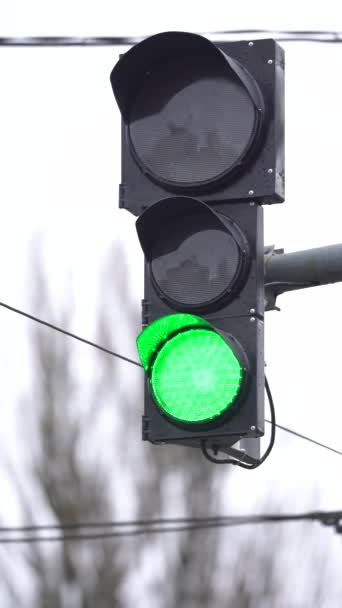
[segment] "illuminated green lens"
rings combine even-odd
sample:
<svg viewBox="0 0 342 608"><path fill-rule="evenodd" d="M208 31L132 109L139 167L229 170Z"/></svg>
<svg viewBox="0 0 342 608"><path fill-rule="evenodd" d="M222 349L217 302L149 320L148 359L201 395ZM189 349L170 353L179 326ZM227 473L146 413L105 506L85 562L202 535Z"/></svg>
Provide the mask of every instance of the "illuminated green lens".
<svg viewBox="0 0 342 608"><path fill-rule="evenodd" d="M154 398L166 415L183 422L194 423L209 421L219 416L230 407L236 398L242 382L242 366L231 348L218 333L209 329L194 329L190 328L175 335L166 341L157 355L152 367L150 379Z"/></svg>

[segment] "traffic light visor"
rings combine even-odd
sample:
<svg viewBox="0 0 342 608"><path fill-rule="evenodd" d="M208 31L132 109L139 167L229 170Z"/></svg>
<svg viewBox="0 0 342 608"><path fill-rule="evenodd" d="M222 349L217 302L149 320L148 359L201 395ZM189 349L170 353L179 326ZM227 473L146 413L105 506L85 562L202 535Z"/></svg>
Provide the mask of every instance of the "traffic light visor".
<svg viewBox="0 0 342 608"><path fill-rule="evenodd" d="M179 422L192 424L209 422L219 417L227 411L236 400L243 380L243 365L230 345L206 320L196 316L185 314L176 314L164 317L149 325L140 335L137 342L139 355L146 371L148 370L153 398L165 415Z"/></svg>
<svg viewBox="0 0 342 608"><path fill-rule="evenodd" d="M144 40L128 51L120 60L110 76L114 93L126 125L126 134L135 160L144 172L159 183L182 189L189 189L214 184L236 170L241 170L242 163L258 143L264 117L264 101L256 81L234 58L228 57L211 42L198 35L181 32L165 32Z"/></svg>

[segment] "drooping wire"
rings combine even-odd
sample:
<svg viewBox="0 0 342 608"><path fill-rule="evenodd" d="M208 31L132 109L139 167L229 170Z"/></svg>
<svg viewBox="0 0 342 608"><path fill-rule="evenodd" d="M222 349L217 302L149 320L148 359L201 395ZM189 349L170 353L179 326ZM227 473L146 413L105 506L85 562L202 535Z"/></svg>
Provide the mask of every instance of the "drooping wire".
<svg viewBox="0 0 342 608"><path fill-rule="evenodd" d="M233 458L223 459L219 459L211 455L206 446L207 440L201 440L201 448L202 452L206 459L213 463L218 464L230 464L238 466L242 468L251 470L258 468L262 464L263 464L270 454L274 446L276 430L276 426L275 409L273 400L269 385L265 375L265 386L270 408L271 416L271 435L270 439L269 444L265 452L259 461L253 464L244 463L240 460Z"/></svg>
<svg viewBox="0 0 342 608"><path fill-rule="evenodd" d="M135 361L134 360L119 354L113 351L98 344L81 337L73 333L67 331L59 327L27 313L2 302L0 302L0 306L25 317L38 323L48 327L63 334L73 338L86 344L102 351L113 356L121 359L125 361L133 364L139 367L143 367L140 363Z"/></svg>
<svg viewBox="0 0 342 608"><path fill-rule="evenodd" d="M276 427L299 438L303 439L318 446L333 452L337 454L342 456L342 451L340 451L327 445L317 441L304 435L293 430L287 427L281 425L277 423ZM265 419L265 422L272 424L272 420Z"/></svg>
<svg viewBox="0 0 342 608"><path fill-rule="evenodd" d="M64 329L45 321L39 318L7 304L3 302L0 302L0 306L10 311L14 312L38 323L42 325L66 335L106 353L142 368L140 363L93 342L65 330ZM274 426L280 429L321 447L342 456L342 452L325 444L319 442L305 435L298 433L295 431L279 424L275 422ZM266 422L272 424L272 420L265 419ZM268 399L271 394L272 393L268 393ZM232 464L236 464L235 460ZM271 407L271 400L270 403L270 408Z"/></svg>

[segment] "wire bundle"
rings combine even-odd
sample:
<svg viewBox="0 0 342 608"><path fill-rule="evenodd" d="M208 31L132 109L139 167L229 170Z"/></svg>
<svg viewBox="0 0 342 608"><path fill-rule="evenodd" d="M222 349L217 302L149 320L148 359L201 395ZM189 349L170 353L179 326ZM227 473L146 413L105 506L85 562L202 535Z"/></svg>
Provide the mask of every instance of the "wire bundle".
<svg viewBox="0 0 342 608"><path fill-rule="evenodd" d="M300 30L282 30L260 29L236 29L202 33L202 35L218 43L227 41L236 36L240 36L257 38L266 36L282 42L305 42L328 43L342 43L342 31ZM34 37L30 36L26 37L0 37L0 46L43 47L64 47L87 46L101 47L110 46L130 46L140 42L144 39L144 36L101 36L75 37L59 36L55 37L41 36Z"/></svg>
<svg viewBox="0 0 342 608"><path fill-rule="evenodd" d="M49 525L37 525L8 527L0 526L0 544L10 544L48 542L85 541L112 539L144 535L176 532L191 531L247 525L307 521L315 521L325 525L334 526L337 533L342 533L342 511L315 511L306 513L292 514L267 514L243 516L221 516L190 518L167 518L125 521L53 524ZM52 535L46 535L47 531L56 533Z"/></svg>

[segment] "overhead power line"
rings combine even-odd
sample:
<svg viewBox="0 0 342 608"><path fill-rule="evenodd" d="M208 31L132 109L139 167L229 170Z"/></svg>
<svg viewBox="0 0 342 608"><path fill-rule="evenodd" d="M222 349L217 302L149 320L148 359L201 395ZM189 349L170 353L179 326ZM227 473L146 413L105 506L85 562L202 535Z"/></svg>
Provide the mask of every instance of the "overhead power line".
<svg viewBox="0 0 342 608"><path fill-rule="evenodd" d="M287 427L280 425L277 423L275 426L280 429L297 437L305 440L318 446L333 452L339 455L342 455L342 451L340 451L327 445L312 439ZM272 424L272 420L265 419L266 422Z"/></svg>
<svg viewBox="0 0 342 608"><path fill-rule="evenodd" d="M142 41L146 36L84 36L80 37L76 36L36 36L18 37L13 36L9 37L0 37L0 46L5 47L78 47L91 46L95 47L118 46L130 46ZM306 42L329 43L342 43L342 31L300 30L244 29L237 30L229 30L206 32L201 32L200 34L210 39L215 39L216 43L224 42L235 36L257 37L266 36L282 42Z"/></svg>
<svg viewBox="0 0 342 608"><path fill-rule="evenodd" d="M25 317L36 322L77 340L95 348L120 359L135 365L141 368L142 366L140 363L130 358L124 356L111 350L96 343L81 337L55 325L45 321L35 316L29 314L23 311L13 307L5 303L0 302L0 306Z"/></svg>
<svg viewBox="0 0 342 608"><path fill-rule="evenodd" d="M301 521L317 521L325 525L334 526L337 532L341 532L342 511L317 511L299 514L269 514L246 516L224 516L189 518L174 518L149 520L75 524L11 527L0 527L0 533L27 533L21 536L0 536L0 544L10 544L27 543L101 540L136 536L140 535L190 531L247 525ZM133 529L86 534L73 532L59 535L49 535L41 536L37 533L44 531L58 531L95 528L108 528L129 527ZM31 536L26 535L30 532Z"/></svg>
<svg viewBox="0 0 342 608"><path fill-rule="evenodd" d="M79 522L55 524L28 525L26 526L0 526L0 533L6 533L56 531L98 528L147 527L151 526L182 525L225 522L240 525L254 523L269 523L311 520L329 524L336 520L342 519L342 510L336 510L324 511L318 510L300 513L285 513L277 514L273 513L246 515L223 515L188 517L176 517L110 521L90 522Z"/></svg>
<svg viewBox="0 0 342 608"><path fill-rule="evenodd" d="M95 348L113 356L142 368L141 364L134 360L119 354L92 341L88 340L55 325L45 321L39 318L7 304L3 302L0 302L0 306L10 311L25 317L47 327ZM342 456L342 452L325 444L319 442L311 438L279 424L277 423L275 426L286 432L287 432L316 445L324 449L326 449ZM265 422L272 424L272 421L266 419Z"/></svg>

